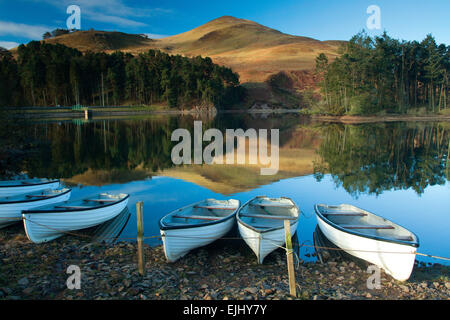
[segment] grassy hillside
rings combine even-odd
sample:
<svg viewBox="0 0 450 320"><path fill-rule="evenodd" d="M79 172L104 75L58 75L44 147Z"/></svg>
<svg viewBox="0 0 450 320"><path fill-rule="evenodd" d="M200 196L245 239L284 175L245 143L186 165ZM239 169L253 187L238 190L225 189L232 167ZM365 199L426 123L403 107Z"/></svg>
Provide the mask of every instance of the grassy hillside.
<svg viewBox="0 0 450 320"><path fill-rule="evenodd" d="M45 40L45 42L52 44L57 43L76 48L81 51L106 52L110 52L118 50L138 50L143 47L150 45L154 40L146 38L140 35L132 34L128 34L120 32L110 32L90 30L91 31L79 31L69 34L62 35L57 37Z"/></svg>
<svg viewBox="0 0 450 320"><path fill-rule="evenodd" d="M59 43L85 51L90 50L96 52L101 51L110 52L119 50L136 54L155 48L171 54L179 54L187 56L210 56L215 63L229 67L240 74L241 83L265 81L270 75L283 71L311 70L315 65L315 57L323 51L332 61L336 54L340 41L320 41L310 38L285 34L252 21L225 16L209 22L192 30L173 36L161 39L147 39L140 35L127 34L119 32L89 31L81 31L56 37L45 41L51 43Z"/></svg>
<svg viewBox="0 0 450 320"><path fill-rule="evenodd" d="M339 42L328 41L324 42L309 38L289 35L261 25L252 21L226 16L214 20L190 31L174 36L158 40L151 44L150 47L156 47L167 52L189 55L195 55L210 56L215 63L226 65L240 74L242 82L262 82L269 76L284 70L306 70L314 68L316 56L322 52L328 55L331 59L335 58Z"/></svg>

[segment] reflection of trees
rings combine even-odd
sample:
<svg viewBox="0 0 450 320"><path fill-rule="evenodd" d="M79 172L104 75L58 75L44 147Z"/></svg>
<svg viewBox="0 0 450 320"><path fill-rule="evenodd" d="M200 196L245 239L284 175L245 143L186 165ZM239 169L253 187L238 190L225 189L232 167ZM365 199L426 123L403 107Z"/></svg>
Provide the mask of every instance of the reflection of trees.
<svg viewBox="0 0 450 320"><path fill-rule="evenodd" d="M315 165L315 174L319 179L324 173L329 172L337 185L342 185L350 194L367 193L381 194L384 190L413 188L418 194L422 193L427 186L445 183L446 177L449 178L446 164L448 160L449 144L449 129L437 124L417 125L409 126L403 123L398 124L368 125L331 125L323 128L323 134L324 140L318 150L323 162Z"/></svg>
<svg viewBox="0 0 450 320"><path fill-rule="evenodd" d="M274 116L269 119L253 119L247 115L217 117L211 121L203 121L203 130L210 128L217 128L225 134L225 129L271 128L280 129L280 145L285 148L304 148L309 147L317 149L322 160L314 164L315 175L318 180L330 172L337 185L342 185L350 194L367 193L380 194L383 190L412 188L420 195L428 185L442 184L450 178L449 162L450 142L450 127L445 124L408 124L404 123L355 125L312 125L295 116ZM171 142L171 134L177 128L187 128L192 136L194 119L190 116L180 117L164 116L143 119L95 121L79 125L70 122L29 124L21 127L21 135L26 137L33 152L22 161L15 162L17 172L24 170L33 176L42 177L68 178L85 173L90 169L94 172L118 172L122 175L135 169L145 169L153 172L172 167L171 154L172 148L177 142ZM298 129L300 123L304 124Z"/></svg>
<svg viewBox="0 0 450 320"><path fill-rule="evenodd" d="M19 168L19 164L23 162L31 152L35 151L36 141L33 139L28 121L21 119L14 119L10 117L8 111L0 110L0 180L9 178L20 172Z"/></svg>
<svg viewBox="0 0 450 320"><path fill-rule="evenodd" d="M173 130L177 128L179 124L171 118L162 120L158 119L147 120L123 121L114 120L110 121L97 121L79 126L69 123L36 125L36 133L42 142L38 152L27 161L26 168L32 175L39 176L61 177L66 178L82 173L89 169L101 169L105 170L120 169L133 169L140 165L147 169L156 170L171 166L171 144L170 137Z"/></svg>
<svg viewBox="0 0 450 320"><path fill-rule="evenodd" d="M75 175L85 173L88 169L95 170L104 170L108 171L118 169L132 170L139 166L153 172L174 166L171 160L172 147L178 142L171 142L171 135L174 130L180 128L187 128L193 137L193 127L194 119L190 116L184 117L167 117L127 120L100 120L82 124L75 124L71 122L35 124L29 129L34 135L34 139L40 143L35 154L28 158L21 168L34 176L45 177L70 178ZM241 115L236 117L228 116L202 121L204 131L210 128L217 128L224 133L227 128L276 128L285 129L293 126L297 121L297 117L279 117L273 117L268 121L258 121ZM204 142L205 146L210 142Z"/></svg>

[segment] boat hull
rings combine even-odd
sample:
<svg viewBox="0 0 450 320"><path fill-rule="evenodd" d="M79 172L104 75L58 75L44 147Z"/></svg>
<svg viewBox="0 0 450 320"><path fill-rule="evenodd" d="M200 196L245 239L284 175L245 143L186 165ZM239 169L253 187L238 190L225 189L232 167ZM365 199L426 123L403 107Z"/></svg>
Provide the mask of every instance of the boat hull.
<svg viewBox="0 0 450 320"><path fill-rule="evenodd" d="M196 248L204 246L209 244L224 236L226 234L231 230L235 222L235 216L222 222L213 224L188 228L160 230L162 237L164 251L166 258L169 262L174 262L184 256L190 251Z"/></svg>
<svg viewBox="0 0 450 320"><path fill-rule="evenodd" d="M114 218L124 210L128 203L128 197L115 204L98 208L85 210L63 211L62 212L56 211L33 213L23 213L25 231L28 239L35 243L39 243L51 241L65 234L63 233L87 228L95 226Z"/></svg>
<svg viewBox="0 0 450 320"><path fill-rule="evenodd" d="M323 221L320 217L317 217L318 225L323 234L333 243L338 247L342 249L346 252L354 256L367 261L383 269L396 280L403 281L409 279L414 266L416 248L412 246L404 245L397 243L378 240L352 234L340 230Z"/></svg>
<svg viewBox="0 0 450 320"><path fill-rule="evenodd" d="M69 200L71 195L71 191L45 199L25 201L21 201L13 203L0 203L0 229L15 223L22 221L22 210L30 210L42 206L60 203Z"/></svg>
<svg viewBox="0 0 450 320"><path fill-rule="evenodd" d="M48 181L50 182L46 182L35 184L26 185L4 186L0 186L0 197L8 197L22 194L31 193L47 189L56 189L60 186L60 182L58 181Z"/></svg>
<svg viewBox="0 0 450 320"><path fill-rule="evenodd" d="M285 245L285 232L284 228L273 230L266 232L260 232L247 226L239 221L238 224L238 228L241 236L247 244L256 255L259 264L262 264L265 257L278 248ZM296 233L298 224L298 220L290 225L290 231L292 237Z"/></svg>

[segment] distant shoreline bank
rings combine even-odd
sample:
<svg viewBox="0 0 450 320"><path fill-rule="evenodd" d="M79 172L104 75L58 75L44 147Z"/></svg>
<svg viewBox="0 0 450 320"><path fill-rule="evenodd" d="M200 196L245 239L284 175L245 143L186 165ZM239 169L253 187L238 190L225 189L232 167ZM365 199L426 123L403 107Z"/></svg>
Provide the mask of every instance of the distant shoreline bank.
<svg viewBox="0 0 450 320"><path fill-rule="evenodd" d="M297 113L316 121L334 123L352 124L384 122L419 121L450 121L450 115L404 115L398 114L388 115L352 116L346 115L342 116L301 114L301 109L263 109L259 110L219 110L217 114L280 114ZM129 116L158 115L186 115L209 116L214 115L207 112L199 112L196 110L180 110L158 109L131 107L89 107L89 118L122 117ZM84 112L78 110L76 111L69 108L51 109L40 107L34 107L25 109L13 108L8 109L11 113L12 118L31 119L70 119L74 120L79 119L81 120L85 119Z"/></svg>
<svg viewBox="0 0 450 320"><path fill-rule="evenodd" d="M316 116L314 115L310 117L315 120L319 120L323 122L330 122L348 124L368 123L383 122L390 122L413 121L450 121L450 115L425 115L421 116L409 115L394 115L372 116Z"/></svg>

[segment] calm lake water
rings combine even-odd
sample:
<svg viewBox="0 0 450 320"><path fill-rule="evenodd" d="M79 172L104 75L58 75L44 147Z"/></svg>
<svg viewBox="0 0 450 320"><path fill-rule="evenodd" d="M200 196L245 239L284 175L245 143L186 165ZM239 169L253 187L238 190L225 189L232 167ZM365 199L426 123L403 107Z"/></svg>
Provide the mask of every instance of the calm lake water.
<svg viewBox="0 0 450 320"><path fill-rule="evenodd" d="M349 125L314 122L296 115L221 115L212 120L202 119L203 129L216 128L225 133L226 129L280 129L279 173L272 176L261 176L259 165L197 165L175 166L171 160L171 150L176 143L171 141L171 133L178 128L185 128L193 132L193 117L154 116L145 118L80 121L53 121L32 123L29 133L41 141L37 151L22 165L32 176L62 178L67 185L73 186L72 200L101 192L130 193L129 208L131 215L119 238L136 238L136 201L144 201L144 222L145 236L159 235L158 220L172 210L206 198L228 199L233 198L244 202L260 194L275 197L284 196L292 198L302 210L298 231L298 243L312 245L316 222L313 206L318 203L334 204L349 203L387 218L409 229L418 235L420 242L419 252L450 257L450 182L449 151L450 123L388 123ZM300 252L303 259L312 260L304 254L315 252L312 248L303 247ZM157 238L146 242L156 246L161 243ZM446 262L419 257L419 261Z"/></svg>

